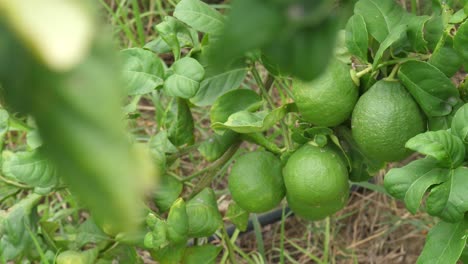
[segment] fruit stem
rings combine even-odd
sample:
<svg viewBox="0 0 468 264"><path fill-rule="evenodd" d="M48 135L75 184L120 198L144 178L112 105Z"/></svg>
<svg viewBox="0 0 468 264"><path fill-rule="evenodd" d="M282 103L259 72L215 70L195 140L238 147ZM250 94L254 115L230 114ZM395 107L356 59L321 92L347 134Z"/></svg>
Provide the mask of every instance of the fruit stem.
<svg viewBox="0 0 468 264"><path fill-rule="evenodd" d="M246 140L257 144L263 147L269 151L273 153L278 155L282 153L281 149L274 143L267 139L263 134L259 133L248 133L250 134L246 134L242 135L242 138Z"/></svg>
<svg viewBox="0 0 468 264"><path fill-rule="evenodd" d="M391 72L387 78L384 78L385 80L390 81L396 81L396 78L395 77L399 69L401 64L396 64L393 68Z"/></svg>
<svg viewBox="0 0 468 264"><path fill-rule="evenodd" d="M231 263L232 264L237 264L237 262L235 258L235 255L233 246L228 234L224 226L224 224L221 229L222 229L222 234L224 242L225 241L228 251L229 259Z"/></svg>
<svg viewBox="0 0 468 264"><path fill-rule="evenodd" d="M330 217L327 217L325 221L325 235L323 259L323 263L328 263L329 254L330 236Z"/></svg>
<svg viewBox="0 0 468 264"><path fill-rule="evenodd" d="M196 185L194 189L190 195L190 199L194 197L196 195L202 190L206 187L208 187L213 179L216 175L218 171L217 169L225 164L232 158L239 148L241 143L242 142L236 142L217 160L210 165L205 171L206 173L200 180Z"/></svg>
<svg viewBox="0 0 468 264"><path fill-rule="evenodd" d="M372 66L370 64L368 67L363 70L356 73L355 76L359 78L368 73L372 70Z"/></svg>
<svg viewBox="0 0 468 264"><path fill-rule="evenodd" d="M263 96L271 108L271 109L275 109L276 107L271 97L268 92L273 85L275 81L274 77L270 74L268 74L265 84L263 83L259 73L255 66L254 64L251 71L254 77L257 84L260 88ZM293 148L293 146L292 141L289 135L287 126L286 125L284 121L285 120L280 120L280 124L284 140L284 143L288 150Z"/></svg>

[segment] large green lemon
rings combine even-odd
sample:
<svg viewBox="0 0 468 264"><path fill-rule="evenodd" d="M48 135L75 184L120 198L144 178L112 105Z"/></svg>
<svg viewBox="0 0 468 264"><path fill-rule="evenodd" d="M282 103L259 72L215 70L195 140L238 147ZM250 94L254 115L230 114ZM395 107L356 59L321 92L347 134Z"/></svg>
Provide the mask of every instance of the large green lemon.
<svg viewBox="0 0 468 264"><path fill-rule="evenodd" d="M277 206L283 198L285 194L285 189L282 176L281 161L276 156L269 152L263 151L257 151L243 155L237 159L231 170L228 181L229 189L233 199L240 207L249 212L253 212L258 213L270 210Z"/></svg>
<svg viewBox="0 0 468 264"><path fill-rule="evenodd" d="M426 127L425 120L417 104L400 82L381 80L372 86L359 100L355 107L352 117L352 134L356 142L363 152L373 159L388 162L402 160L412 152L404 147L408 140L418 134L424 132Z"/></svg>
<svg viewBox="0 0 468 264"><path fill-rule="evenodd" d="M303 82L296 79L293 83L293 93L295 102L303 118L307 121L315 125L331 127L338 125L350 117L351 114L358 98L358 90L351 78L348 66L342 62L334 59L329 65L325 72L318 78L310 82Z"/></svg>
<svg viewBox="0 0 468 264"><path fill-rule="evenodd" d="M286 196L290 208L297 215L309 220L319 220L335 213L344 207L347 201L349 194L348 171L341 158L335 151L330 148L322 148L306 144L296 151L289 159L283 169L284 180L287 192Z"/></svg>

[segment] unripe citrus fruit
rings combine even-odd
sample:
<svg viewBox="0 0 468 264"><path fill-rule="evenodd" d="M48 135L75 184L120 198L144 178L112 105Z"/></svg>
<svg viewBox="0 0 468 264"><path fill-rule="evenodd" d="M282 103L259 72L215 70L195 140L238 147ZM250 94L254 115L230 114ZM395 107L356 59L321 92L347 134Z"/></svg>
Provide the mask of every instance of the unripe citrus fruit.
<svg viewBox="0 0 468 264"><path fill-rule="evenodd" d="M425 130L425 120L417 104L412 97L400 83L396 81L389 81L381 80L372 86L359 100L354 110L352 118L352 134L356 142L363 152L373 159L383 161L398 161L408 156L412 152L405 148L406 141Z"/></svg>
<svg viewBox="0 0 468 264"><path fill-rule="evenodd" d="M262 151L259 151L246 154L237 159L232 168L228 181L229 189L233 199L240 207L249 212L253 212L258 213L268 211L278 205L285 195L285 189L283 181L281 166L281 161L276 156L269 152Z"/></svg>
<svg viewBox="0 0 468 264"><path fill-rule="evenodd" d="M317 220L322 219L338 211L344 207L347 201L349 194L348 171L341 158L335 151L330 148L322 148L306 144L296 151L289 159L283 169L284 180L287 192L286 196L290 208L297 215L309 220Z"/></svg>
<svg viewBox="0 0 468 264"><path fill-rule="evenodd" d="M350 68L345 64L337 60L333 60L324 73L314 81L310 82L303 82L296 79L293 84L293 93L296 104L303 118L307 121L316 125L329 127L338 125L349 118L358 98L358 89L352 80L349 72Z"/></svg>

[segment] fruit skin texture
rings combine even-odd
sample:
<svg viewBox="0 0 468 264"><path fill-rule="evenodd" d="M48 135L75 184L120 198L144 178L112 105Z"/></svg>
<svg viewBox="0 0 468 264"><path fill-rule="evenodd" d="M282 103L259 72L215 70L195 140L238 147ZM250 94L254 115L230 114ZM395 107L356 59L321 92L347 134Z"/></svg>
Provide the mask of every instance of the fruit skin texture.
<svg viewBox="0 0 468 264"><path fill-rule="evenodd" d="M233 166L228 181L229 189L233 199L240 207L249 212L261 213L272 209L278 205L285 195L285 189L282 174L280 159L271 153L264 151L256 151L244 155L239 158Z"/></svg>
<svg viewBox="0 0 468 264"><path fill-rule="evenodd" d="M425 131L426 126L424 117L417 104L412 97L400 83L396 81L389 81L381 80L372 86L359 100L354 110L352 118L352 134L356 142L363 152L373 159L388 162L401 160L407 157L412 152L404 147L407 142L411 138Z"/></svg>
<svg viewBox="0 0 468 264"><path fill-rule="evenodd" d="M296 79L293 84L293 94L300 113L305 120L316 125L323 126L332 127L340 124L344 121L349 118L358 99L358 89L352 80L349 72L350 68L345 64L335 59L330 64L324 73L314 81L310 82L303 82Z"/></svg>
<svg viewBox="0 0 468 264"><path fill-rule="evenodd" d="M319 220L337 212L345 206L348 199L349 194L348 171L340 156L335 151L330 148L322 148L306 144L297 150L289 159L283 169L284 180L287 192L286 196L289 206L295 214L309 220Z"/></svg>

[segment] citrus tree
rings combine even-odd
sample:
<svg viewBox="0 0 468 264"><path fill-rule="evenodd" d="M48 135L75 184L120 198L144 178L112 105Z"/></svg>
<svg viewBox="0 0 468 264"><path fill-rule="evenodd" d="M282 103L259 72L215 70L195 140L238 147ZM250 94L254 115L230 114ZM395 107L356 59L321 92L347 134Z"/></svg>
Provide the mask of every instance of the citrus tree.
<svg viewBox="0 0 468 264"><path fill-rule="evenodd" d="M137 46L117 52L94 11L93 1L52 1L46 2L0 1L0 86L1 90L0 131L2 146L0 193L0 256L2 261L54 263L141 263L139 252L146 251L159 263L195 263L236 262L236 252L250 262L255 261L237 248L224 227L225 220L245 231L250 213L262 213L276 208L283 200L298 217L315 222L330 216L347 206L350 184L369 180L389 162L400 162L416 151L419 158L402 167L392 169L385 175L384 185L388 194L403 201L410 213L422 210L440 220L429 233L418 263L454 263L464 261L468 227L468 155L468 108L465 82L468 63L468 4L463 1L413 1L404 7L392 0L328 1L286 0L235 0L224 13L199 0L180 0L171 13L154 26L158 36L146 44L141 21L137 25L139 39L134 41ZM222 218L212 180L223 175L232 162L227 178L227 190L233 200ZM155 131L130 130L139 119L138 106L144 103L155 107ZM189 175L181 168L181 159L187 157L205 160L209 165ZM206 112L209 128L200 124L193 112ZM215 234L222 238L223 246L210 244L203 239ZM256 151L243 151L244 141L257 146ZM138 1L133 1L133 15L139 16Z"/></svg>

